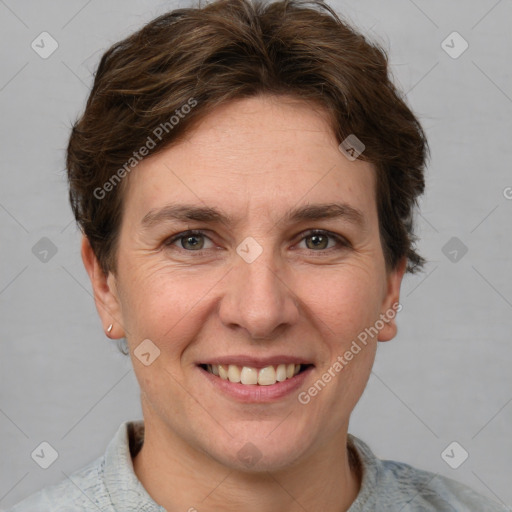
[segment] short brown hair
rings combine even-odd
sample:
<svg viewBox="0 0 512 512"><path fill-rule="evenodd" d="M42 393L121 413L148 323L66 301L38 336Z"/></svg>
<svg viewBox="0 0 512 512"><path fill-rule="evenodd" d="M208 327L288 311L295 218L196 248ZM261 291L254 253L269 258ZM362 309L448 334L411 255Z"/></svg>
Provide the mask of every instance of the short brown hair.
<svg viewBox="0 0 512 512"><path fill-rule="evenodd" d="M271 3L259 0L217 0L204 6L177 9L158 17L130 36L114 45L102 56L84 113L73 126L67 150L67 164L70 200L74 215L82 231L87 236L104 273L116 272L116 248L122 216L123 196L127 180L123 179L140 157L137 149L150 146L149 139L156 143L155 131L160 127L158 142L151 155L178 141L217 106L228 101L263 94L284 95L306 101L324 108L339 143L353 133L366 146L359 158L376 165L376 196L381 240L387 268L394 270L403 258L407 258L407 271L414 272L426 262L414 249L412 213L424 188L424 166L430 150L422 127L389 77L387 54L377 43L369 41L345 22L322 0L284 0Z"/></svg>

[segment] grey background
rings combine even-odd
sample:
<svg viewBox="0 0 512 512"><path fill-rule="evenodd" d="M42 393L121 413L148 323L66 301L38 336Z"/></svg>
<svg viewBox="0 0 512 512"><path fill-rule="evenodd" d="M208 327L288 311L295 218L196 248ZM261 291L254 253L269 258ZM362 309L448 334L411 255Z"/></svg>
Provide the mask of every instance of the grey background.
<svg viewBox="0 0 512 512"><path fill-rule="evenodd" d="M369 385L354 413L350 431L369 443L378 456L402 461L458 480L496 500L512 506L512 378L511 374L512 290L511 227L512 199L511 145L512 125L511 36L512 4L511 0L453 1L399 0L335 1L330 4L363 32L379 40L389 51L393 75L426 129L433 153L427 174L427 189L418 219L419 249L430 260L423 274L404 278L398 337L380 346ZM104 335L91 297L91 288L79 254L80 238L68 205L63 156L71 123L83 108L101 52L155 16L185 3L137 1L28 1L0 0L0 142L0 182L0 323L1 327L0 392L0 507L6 508L42 486L57 482L104 452L106 445L122 421L141 417L137 384L130 363ZM44 440L59 452L58 460L46 471L34 463L29 454ZM439 455L454 439L469 452L469 458L457 469L451 469ZM48 31L60 46L48 59L42 59L30 46L42 31ZM470 44L457 60L449 56L440 45L455 30ZM31 250L42 237L49 238L58 251L44 263ZM454 236L469 249L456 263L444 245Z"/></svg>

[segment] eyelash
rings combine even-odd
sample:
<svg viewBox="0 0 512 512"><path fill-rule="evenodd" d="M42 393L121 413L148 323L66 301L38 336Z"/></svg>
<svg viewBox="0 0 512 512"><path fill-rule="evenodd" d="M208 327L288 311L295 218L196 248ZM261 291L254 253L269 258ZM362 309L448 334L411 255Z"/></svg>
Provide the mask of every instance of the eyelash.
<svg viewBox="0 0 512 512"><path fill-rule="evenodd" d="M344 237L325 230L317 229L312 229L303 233L300 241L315 235L320 235L332 238L337 241L340 247L333 247L326 249L316 251L311 248L310 252L328 253L333 250L345 248L343 249L351 248L351 244ZM191 236L203 236L209 239L209 237L201 230L188 230L172 236L165 240L163 244L167 247L171 247L173 243L181 239L184 239ZM200 255L209 250L210 249L195 250L188 250L180 247L179 250L191 253L196 253Z"/></svg>

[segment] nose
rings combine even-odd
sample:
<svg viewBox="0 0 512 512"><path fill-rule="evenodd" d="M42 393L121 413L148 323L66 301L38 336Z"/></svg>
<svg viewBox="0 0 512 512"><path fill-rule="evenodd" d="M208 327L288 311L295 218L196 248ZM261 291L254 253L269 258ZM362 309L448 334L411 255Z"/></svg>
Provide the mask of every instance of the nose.
<svg viewBox="0 0 512 512"><path fill-rule="evenodd" d="M268 251L264 251L256 260L249 263L240 258L236 259L232 269L226 277L227 281L224 295L219 310L220 318L224 325L232 329L246 330L246 335L253 339L271 339L281 335L283 331L296 323L299 318L298 300L294 293L292 285L273 260L273 255Z"/></svg>

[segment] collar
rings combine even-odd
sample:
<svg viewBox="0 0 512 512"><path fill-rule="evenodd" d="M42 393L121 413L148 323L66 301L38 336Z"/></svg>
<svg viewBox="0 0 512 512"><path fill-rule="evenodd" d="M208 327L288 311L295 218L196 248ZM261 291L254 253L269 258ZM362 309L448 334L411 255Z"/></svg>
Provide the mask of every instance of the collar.
<svg viewBox="0 0 512 512"><path fill-rule="evenodd" d="M158 505L149 495L135 474L131 456L136 454L142 445L144 436L144 421L123 422L107 447L103 471L106 488L111 500L113 509L128 512L134 511L147 512L165 512L164 508Z"/></svg>

